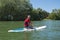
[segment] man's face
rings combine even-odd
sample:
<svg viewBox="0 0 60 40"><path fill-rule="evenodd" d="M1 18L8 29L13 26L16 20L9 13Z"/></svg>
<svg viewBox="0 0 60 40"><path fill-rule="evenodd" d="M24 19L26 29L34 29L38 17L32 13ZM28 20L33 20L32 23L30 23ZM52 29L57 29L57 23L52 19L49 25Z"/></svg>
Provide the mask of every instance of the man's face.
<svg viewBox="0 0 60 40"><path fill-rule="evenodd" d="M28 17L30 20L30 15Z"/></svg>

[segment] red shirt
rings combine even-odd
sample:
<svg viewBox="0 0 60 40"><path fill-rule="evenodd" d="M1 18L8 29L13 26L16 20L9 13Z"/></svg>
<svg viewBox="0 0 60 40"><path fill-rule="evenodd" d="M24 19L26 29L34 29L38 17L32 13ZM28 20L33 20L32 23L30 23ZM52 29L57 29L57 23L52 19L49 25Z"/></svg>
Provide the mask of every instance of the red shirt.
<svg viewBox="0 0 60 40"><path fill-rule="evenodd" d="M29 26L30 21L31 20L27 18L26 20L25 18L24 25L25 27Z"/></svg>

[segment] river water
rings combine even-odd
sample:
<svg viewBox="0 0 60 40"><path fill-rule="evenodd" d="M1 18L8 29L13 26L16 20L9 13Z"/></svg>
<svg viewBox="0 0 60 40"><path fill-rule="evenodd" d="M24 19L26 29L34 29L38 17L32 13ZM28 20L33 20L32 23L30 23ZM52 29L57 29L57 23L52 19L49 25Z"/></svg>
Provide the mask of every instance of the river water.
<svg viewBox="0 0 60 40"><path fill-rule="evenodd" d="M45 25L48 26L44 29L38 31L30 32L25 32L24 34L24 38L25 36L24 40L60 40L60 21L58 20L44 20L42 21L33 21L34 26L41 26Z"/></svg>
<svg viewBox="0 0 60 40"><path fill-rule="evenodd" d="M46 25L44 26L48 26L44 29L42 29L38 31L25 32L12 33L9 33L7 32L9 28L10 29L14 28L12 29L23 27L23 21L19 21L15 22L16 21L4 22L0 22L0 40L60 40L60 20L44 20L40 21L32 21L34 26L37 27Z"/></svg>

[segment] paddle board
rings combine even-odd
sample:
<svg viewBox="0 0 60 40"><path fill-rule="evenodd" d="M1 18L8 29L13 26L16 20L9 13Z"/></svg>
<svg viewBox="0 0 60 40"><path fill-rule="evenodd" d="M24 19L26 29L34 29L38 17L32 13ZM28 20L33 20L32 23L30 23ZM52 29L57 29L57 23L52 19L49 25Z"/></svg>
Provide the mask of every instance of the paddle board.
<svg viewBox="0 0 60 40"><path fill-rule="evenodd" d="M34 27L34 29L29 29L23 28L19 28L12 30L8 30L8 32L19 32L30 31L34 31L35 29L35 31L46 28L46 26L41 26L37 27Z"/></svg>

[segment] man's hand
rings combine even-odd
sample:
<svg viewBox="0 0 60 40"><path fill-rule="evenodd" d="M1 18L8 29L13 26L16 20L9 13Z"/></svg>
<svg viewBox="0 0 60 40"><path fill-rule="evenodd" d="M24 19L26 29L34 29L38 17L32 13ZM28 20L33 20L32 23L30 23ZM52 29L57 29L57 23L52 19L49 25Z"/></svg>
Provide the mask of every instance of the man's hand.
<svg viewBox="0 0 60 40"><path fill-rule="evenodd" d="M28 25L33 27L32 23L31 23Z"/></svg>

